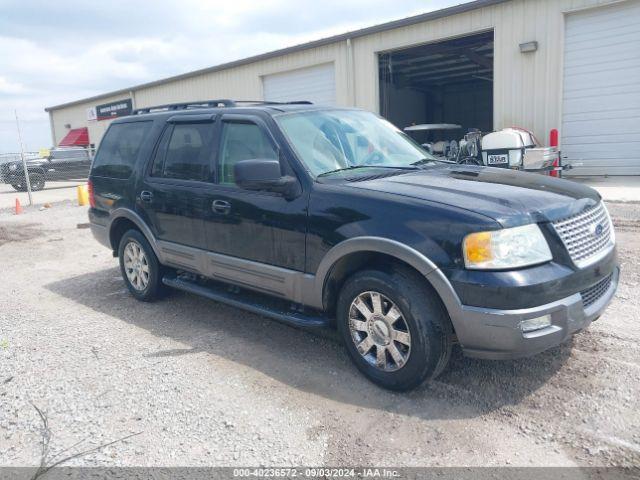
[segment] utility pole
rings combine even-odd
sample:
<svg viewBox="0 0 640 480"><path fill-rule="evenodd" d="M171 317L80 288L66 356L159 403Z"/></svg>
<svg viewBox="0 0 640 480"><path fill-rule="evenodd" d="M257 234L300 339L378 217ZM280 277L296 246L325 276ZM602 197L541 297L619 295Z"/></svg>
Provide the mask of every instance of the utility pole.
<svg viewBox="0 0 640 480"><path fill-rule="evenodd" d="M25 158L24 147L21 134L20 125L18 117L17 110L14 110L16 121L20 151L25 181L27 188L28 195L29 201L29 205L32 206L33 204L31 187L26 160Z"/></svg>

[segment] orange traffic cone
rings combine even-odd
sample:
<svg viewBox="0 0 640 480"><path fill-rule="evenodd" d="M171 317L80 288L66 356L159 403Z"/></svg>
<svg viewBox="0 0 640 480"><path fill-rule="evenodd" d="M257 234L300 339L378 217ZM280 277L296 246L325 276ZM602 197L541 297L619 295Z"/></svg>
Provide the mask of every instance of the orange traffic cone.
<svg viewBox="0 0 640 480"><path fill-rule="evenodd" d="M19 198L16 198L15 203L15 214L18 215L23 213L23 209L20 203Z"/></svg>

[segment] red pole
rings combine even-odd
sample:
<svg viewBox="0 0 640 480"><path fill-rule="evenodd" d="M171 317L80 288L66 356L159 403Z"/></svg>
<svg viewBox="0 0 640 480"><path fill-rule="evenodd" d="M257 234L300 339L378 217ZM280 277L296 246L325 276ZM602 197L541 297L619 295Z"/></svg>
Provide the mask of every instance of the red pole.
<svg viewBox="0 0 640 480"><path fill-rule="evenodd" d="M557 129L551 129L550 133L550 137L549 145L557 149L559 145L559 135ZM559 177L559 172L553 169L549 174L554 177ZM554 168L559 166L559 158L556 158L552 164Z"/></svg>

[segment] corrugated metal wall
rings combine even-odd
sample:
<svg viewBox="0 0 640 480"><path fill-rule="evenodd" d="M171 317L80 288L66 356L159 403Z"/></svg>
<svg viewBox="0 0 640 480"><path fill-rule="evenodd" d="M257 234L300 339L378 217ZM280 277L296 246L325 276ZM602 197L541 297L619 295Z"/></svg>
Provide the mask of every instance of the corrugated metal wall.
<svg viewBox="0 0 640 480"><path fill-rule="evenodd" d="M340 43L307 50L226 70L204 74L196 77L176 81L140 90L135 92L136 106L141 107L174 102L220 98L249 99L254 100L263 98L262 85L262 76L275 73L326 63L334 62L336 73L336 84L337 104L344 105L347 101L345 93L347 89L345 84L346 70L346 63L345 44Z"/></svg>
<svg viewBox="0 0 640 480"><path fill-rule="evenodd" d="M562 88L562 72L564 13L579 9L612 3L616 0L514 0L435 20L352 39L350 48L346 41L300 51L253 63L142 88L134 92L135 107L142 107L174 102L219 98L262 99L262 76L269 74L330 62L335 63L336 99L338 105L359 107L378 112L378 53L482 31L493 29L495 34L494 85L494 128L514 125L530 128L542 139L546 139L551 128L560 128ZM86 108L102 103L124 98L120 95L52 111L55 137L58 142L66 133L64 123L74 128L86 125ZM109 122L101 121L89 125L91 140L96 143ZM522 54L519 50L519 43L537 40L540 45L536 53Z"/></svg>
<svg viewBox="0 0 640 480"><path fill-rule="evenodd" d="M356 67L356 105L371 110L378 111L377 52L388 51L492 29L494 33L494 128L499 129L508 126L519 126L532 129L542 140L547 138L550 128L560 128L564 12L613 2L604 0L515 0L462 14L364 37L354 40ZM520 54L519 43L537 40L539 44L537 53Z"/></svg>

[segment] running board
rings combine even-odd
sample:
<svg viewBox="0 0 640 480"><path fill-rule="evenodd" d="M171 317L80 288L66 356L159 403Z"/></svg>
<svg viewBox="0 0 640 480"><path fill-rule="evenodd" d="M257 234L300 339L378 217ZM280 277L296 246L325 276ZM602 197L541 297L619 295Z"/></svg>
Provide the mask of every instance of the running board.
<svg viewBox="0 0 640 480"><path fill-rule="evenodd" d="M189 279L168 275L163 277L162 282L167 286L203 297L260 315L294 326L302 328L324 328L330 326L331 322L325 317L321 315L313 315L293 310L287 310L285 301L272 298L262 294L245 290L241 290L237 293L229 291L229 285L209 282L205 286Z"/></svg>

